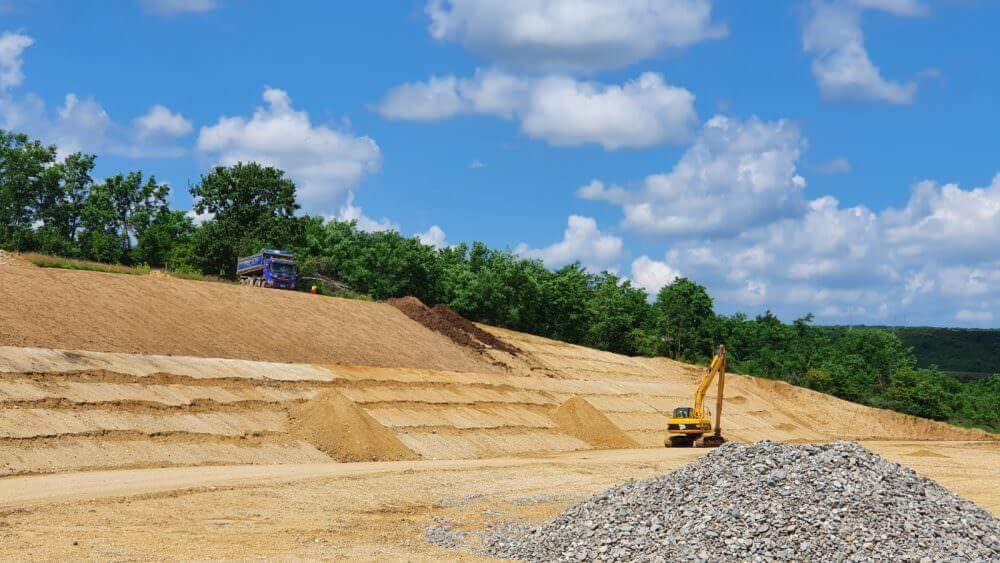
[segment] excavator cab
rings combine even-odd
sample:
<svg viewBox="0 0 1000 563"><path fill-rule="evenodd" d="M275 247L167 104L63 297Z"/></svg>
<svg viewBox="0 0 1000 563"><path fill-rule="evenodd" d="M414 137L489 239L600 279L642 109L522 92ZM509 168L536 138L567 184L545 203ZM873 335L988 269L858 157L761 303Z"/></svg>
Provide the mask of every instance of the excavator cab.
<svg viewBox="0 0 1000 563"><path fill-rule="evenodd" d="M695 396L694 407L678 407L673 410L673 415L668 421L668 436L663 445L670 447L690 447L697 444L703 447L717 447L726 441L721 435L721 414L725 375L725 347L720 345L716 351L708 372L699 384ZM708 436L704 435L712 432L713 428L709 415L703 408L703 401L709 387L717 375L719 380L719 385L717 397L716 421L714 433Z"/></svg>

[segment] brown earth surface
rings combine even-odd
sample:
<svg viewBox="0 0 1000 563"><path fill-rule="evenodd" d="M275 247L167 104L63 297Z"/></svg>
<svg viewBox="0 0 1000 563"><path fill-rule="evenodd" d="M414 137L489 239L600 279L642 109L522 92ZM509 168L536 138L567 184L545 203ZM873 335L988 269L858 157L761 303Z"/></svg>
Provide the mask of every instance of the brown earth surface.
<svg viewBox="0 0 1000 563"><path fill-rule="evenodd" d="M539 523L587 496L624 481L665 473L704 454L702 449L649 448L636 450L598 450L542 456L477 460L411 461L368 463L182 468L80 473L0 479L0 559L37 560L257 559L402 561L454 559L479 560L475 556L441 549L422 540L434 517L460 522L460 529L478 529L495 519ZM1000 516L1000 447L995 443L872 442L863 445L890 459L907 465ZM908 451L930 447L947 459L910 458Z"/></svg>
<svg viewBox="0 0 1000 563"><path fill-rule="evenodd" d="M465 371L496 372L500 369L440 334L416 325L398 310L388 304L316 296L302 293L178 279L167 276L111 274L35 267L24 263L11 262L0 267L0 345L230 358L299 363L337 363Z"/></svg>
<svg viewBox="0 0 1000 563"><path fill-rule="evenodd" d="M7 256L0 278L0 558L234 558L247 557L405 559L451 556L419 539L431 516L457 517L472 526L483 524L489 507L530 520L554 514L573 501L616 482L668 470L704 452L662 448L664 422L673 408L688 404L704 369L661 358L631 358L483 325L468 326L407 299L404 306L469 338L470 344L429 328L390 305L155 276L135 276L39 269ZM998 436L859 405L776 381L730 374L724 403L723 432L730 440L809 442L851 439L914 468L997 513L1000 459ZM416 460L340 464L338 460L411 458ZM646 449L606 450L602 448L636 445ZM487 344L492 338L510 348Z"/></svg>

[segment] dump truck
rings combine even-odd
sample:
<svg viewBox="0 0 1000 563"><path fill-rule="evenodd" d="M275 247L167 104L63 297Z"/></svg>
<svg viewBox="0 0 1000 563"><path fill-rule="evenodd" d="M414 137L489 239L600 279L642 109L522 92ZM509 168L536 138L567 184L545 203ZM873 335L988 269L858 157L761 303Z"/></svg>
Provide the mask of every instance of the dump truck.
<svg viewBox="0 0 1000 563"><path fill-rule="evenodd" d="M265 249L255 255L237 259L237 275L242 284L257 287L263 287L279 289L295 289L297 284L295 263L291 252L280 250Z"/></svg>

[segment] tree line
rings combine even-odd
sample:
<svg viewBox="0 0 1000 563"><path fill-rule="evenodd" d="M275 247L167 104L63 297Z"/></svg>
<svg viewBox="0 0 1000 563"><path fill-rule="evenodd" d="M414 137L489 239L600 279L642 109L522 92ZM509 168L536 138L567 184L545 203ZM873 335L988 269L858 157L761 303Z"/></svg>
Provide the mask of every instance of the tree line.
<svg viewBox="0 0 1000 563"><path fill-rule="evenodd" d="M137 170L94 181L95 156L77 153L58 160L56 148L19 134L0 131L0 248L129 265L136 264L235 279L235 259L269 247L293 250L303 275L333 278L374 300L412 295L430 305L444 303L471 320L622 354L667 357L690 362L706 362L716 344L725 342L734 371L787 381L856 402L930 418L1000 431L1000 376L963 384L934 367L918 368L913 353L890 331L872 329L844 330L813 326L811 314L787 324L769 312L755 317L717 314L706 287L680 277L649 299L645 291L613 272L591 272L577 263L551 271L539 261L521 258L508 249L493 249L480 242L438 249L394 231L364 232L356 224L299 213L294 182L280 170L252 162L213 168L189 188L197 215L205 220L196 223L188 213L169 208L170 187Z"/></svg>

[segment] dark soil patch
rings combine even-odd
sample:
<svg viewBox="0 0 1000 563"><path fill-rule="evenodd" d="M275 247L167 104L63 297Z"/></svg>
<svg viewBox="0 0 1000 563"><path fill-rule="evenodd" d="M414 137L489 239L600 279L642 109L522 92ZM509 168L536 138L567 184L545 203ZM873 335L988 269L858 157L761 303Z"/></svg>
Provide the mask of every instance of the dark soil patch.
<svg viewBox="0 0 1000 563"><path fill-rule="evenodd" d="M418 299L413 297L405 297L396 299L391 299L386 302L400 310L410 318L428 328L445 335L458 344L478 350L483 350L485 346L473 338L469 333L437 314Z"/></svg>
<svg viewBox="0 0 1000 563"><path fill-rule="evenodd" d="M517 355L521 350L503 341L492 334L480 328L470 321L457 313L448 306L443 304L433 306L432 311L447 321L451 324L460 328L471 335L480 342L494 349L506 352L512 355Z"/></svg>

